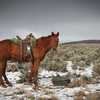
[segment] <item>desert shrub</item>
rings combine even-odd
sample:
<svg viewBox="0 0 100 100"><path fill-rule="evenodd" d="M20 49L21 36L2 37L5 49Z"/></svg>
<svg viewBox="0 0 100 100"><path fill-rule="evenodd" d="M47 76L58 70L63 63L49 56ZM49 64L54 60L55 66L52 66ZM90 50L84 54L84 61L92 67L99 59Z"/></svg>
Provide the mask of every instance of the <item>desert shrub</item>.
<svg viewBox="0 0 100 100"><path fill-rule="evenodd" d="M91 63L88 55L83 55L83 60L85 63L85 65L90 66L90 62Z"/></svg>
<svg viewBox="0 0 100 100"><path fill-rule="evenodd" d="M78 65L74 64L70 66L73 68L71 69L76 70L77 68L77 66Z"/></svg>
<svg viewBox="0 0 100 100"><path fill-rule="evenodd" d="M53 70L56 71L66 72L66 70L67 62L61 61L61 59L56 59ZM52 63L48 62L46 69L47 70L52 70L52 66L53 62Z"/></svg>
<svg viewBox="0 0 100 100"><path fill-rule="evenodd" d="M67 45L59 45L59 48L64 49L68 48L67 47Z"/></svg>
<svg viewBox="0 0 100 100"><path fill-rule="evenodd" d="M46 64L51 62L50 60L49 62L49 57L45 57L40 63L40 65L43 69L44 68L48 65Z"/></svg>
<svg viewBox="0 0 100 100"><path fill-rule="evenodd" d="M89 81L89 78L87 76L83 75L81 76L81 80L85 81Z"/></svg>
<svg viewBox="0 0 100 100"><path fill-rule="evenodd" d="M10 64L8 65L7 66L7 67L6 71L9 72L15 72L19 70L18 67L18 65L16 64Z"/></svg>
<svg viewBox="0 0 100 100"><path fill-rule="evenodd" d="M70 44L72 45L67 45L71 48L67 48L68 53L67 51L65 54L65 58L66 56L67 60L72 60L70 61L75 62L76 61L77 62L84 61L86 66L90 66L90 64L95 62L99 57L100 59L100 50L99 46L100 46L99 44ZM74 53L72 53L73 50ZM70 53L71 51L71 55Z"/></svg>
<svg viewBox="0 0 100 100"><path fill-rule="evenodd" d="M66 69L67 63L65 62L61 63L55 63L54 69L55 71L66 72Z"/></svg>
<svg viewBox="0 0 100 100"><path fill-rule="evenodd" d="M75 52L75 54L80 55L81 55L81 47L80 49L78 45L78 48L74 50Z"/></svg>
<svg viewBox="0 0 100 100"><path fill-rule="evenodd" d="M82 96L76 96L78 97L74 97L74 100L84 100Z"/></svg>
<svg viewBox="0 0 100 100"><path fill-rule="evenodd" d="M25 97L28 99L34 99L34 97L35 99L34 94L28 93L29 94L25 94Z"/></svg>
<svg viewBox="0 0 100 100"><path fill-rule="evenodd" d="M96 59L94 64L100 63L100 59L99 57L97 60Z"/></svg>
<svg viewBox="0 0 100 100"><path fill-rule="evenodd" d="M74 61L78 62L82 60L81 57L82 56L76 55L75 55L72 60L73 61Z"/></svg>
<svg viewBox="0 0 100 100"><path fill-rule="evenodd" d="M49 99L54 100L58 100L57 96L51 95L51 98Z"/></svg>
<svg viewBox="0 0 100 100"><path fill-rule="evenodd" d="M91 76L91 78L84 75L82 75L80 79L82 82L86 82L86 84L96 84L97 83L97 79L93 79Z"/></svg>
<svg viewBox="0 0 100 100"><path fill-rule="evenodd" d="M68 63L65 61L64 61L58 57L55 58L55 62L54 69L57 71L66 72L66 67Z"/></svg>
<svg viewBox="0 0 100 100"><path fill-rule="evenodd" d="M12 66L13 65L9 64L6 69L7 72L11 72L12 70Z"/></svg>
<svg viewBox="0 0 100 100"><path fill-rule="evenodd" d="M88 66L90 66L90 62L89 61L85 61L85 64Z"/></svg>
<svg viewBox="0 0 100 100"><path fill-rule="evenodd" d="M84 75L83 75L79 78L81 79L73 79L73 80L68 86L69 88L82 86L84 87L85 86L88 84L93 84L97 83L97 80L86 76Z"/></svg>
<svg viewBox="0 0 100 100"><path fill-rule="evenodd" d="M73 62L76 61L76 56L78 55L74 54L73 57L69 58L71 59L69 60Z"/></svg>
<svg viewBox="0 0 100 100"><path fill-rule="evenodd" d="M58 55L60 58L62 55L66 55L67 54L69 50L67 49L58 49L56 55ZM66 58L67 58L67 57L66 56Z"/></svg>
<svg viewBox="0 0 100 100"><path fill-rule="evenodd" d="M52 61L54 56L54 53L51 49L46 55L45 57L49 57L47 59L49 58L49 61ZM56 56L58 52L58 51L57 49L55 52ZM45 59L45 58L44 57L44 59Z"/></svg>
<svg viewBox="0 0 100 100"><path fill-rule="evenodd" d="M41 68L45 68L43 69L47 70L51 71L52 70L53 62L53 61L48 61L50 62L43 64L46 65ZM54 62L54 63L55 63L56 62ZM54 67L53 66L53 68L54 68Z"/></svg>
<svg viewBox="0 0 100 100"><path fill-rule="evenodd" d="M66 59L65 55L63 55L59 58L63 60L63 61L67 61L67 57Z"/></svg>
<svg viewBox="0 0 100 100"><path fill-rule="evenodd" d="M93 71L99 75L100 75L100 63L98 63L93 66Z"/></svg>
<svg viewBox="0 0 100 100"><path fill-rule="evenodd" d="M20 80L17 81L17 83L21 83L28 82L28 79L30 74L29 70L26 70L22 69L20 70L21 74L19 77L20 77ZM34 73L32 76L32 82L34 79Z"/></svg>
<svg viewBox="0 0 100 100"><path fill-rule="evenodd" d="M98 73L93 71L92 74L94 78L97 77L98 77Z"/></svg>
<svg viewBox="0 0 100 100"><path fill-rule="evenodd" d="M85 67L86 65L84 61L80 61L79 63L78 61L78 65L81 67Z"/></svg>
<svg viewBox="0 0 100 100"><path fill-rule="evenodd" d="M100 93L96 92L94 93L90 93L86 95L87 99L88 100L100 100Z"/></svg>
<svg viewBox="0 0 100 100"><path fill-rule="evenodd" d="M23 69L27 70L31 68L31 64L29 63L22 63L22 64L14 62L16 63L12 64L7 64L7 65L6 71L9 72L15 72L21 69Z"/></svg>
<svg viewBox="0 0 100 100"><path fill-rule="evenodd" d="M15 94L24 94L25 92L25 90L23 89L19 90L18 90L13 93Z"/></svg>
<svg viewBox="0 0 100 100"><path fill-rule="evenodd" d="M73 51L69 51L65 56L68 58L73 57L73 56L75 52L72 50Z"/></svg>
<svg viewBox="0 0 100 100"><path fill-rule="evenodd" d="M85 92L84 91L80 91L76 93L75 92L74 99L75 100L84 100L83 97L84 95L85 97Z"/></svg>
<svg viewBox="0 0 100 100"><path fill-rule="evenodd" d="M97 49L93 49L93 50L89 52L89 55L90 61L94 63L95 59L96 61L100 56L100 55L97 51Z"/></svg>
<svg viewBox="0 0 100 100"><path fill-rule="evenodd" d="M53 94L55 92L48 90L43 91L45 92L45 95Z"/></svg>
<svg viewBox="0 0 100 100"><path fill-rule="evenodd" d="M85 92L84 91L80 91L76 93L75 92L75 96L83 96L81 97L85 96Z"/></svg>
<svg viewBox="0 0 100 100"><path fill-rule="evenodd" d="M31 68L31 63L21 63L23 64L19 64L19 69L22 69L27 70Z"/></svg>
<svg viewBox="0 0 100 100"><path fill-rule="evenodd" d="M78 64L75 60L71 66L73 70L77 69Z"/></svg>
<svg viewBox="0 0 100 100"><path fill-rule="evenodd" d="M70 84L69 83L67 87L70 88L77 87L81 86L81 82L77 79L73 79L73 80Z"/></svg>
<svg viewBox="0 0 100 100"><path fill-rule="evenodd" d="M68 63L64 61L60 58L57 56L55 58L54 66L53 70L55 71L59 71L64 72L66 71L66 67ZM47 61L45 58L40 64L41 67L47 70L51 71L52 70L53 62L54 61Z"/></svg>
<svg viewBox="0 0 100 100"><path fill-rule="evenodd" d="M83 56L75 55L71 58L71 60L74 66L78 66L82 67L86 66L87 63L89 64L87 65L91 64L87 62L86 64L86 62L84 57Z"/></svg>

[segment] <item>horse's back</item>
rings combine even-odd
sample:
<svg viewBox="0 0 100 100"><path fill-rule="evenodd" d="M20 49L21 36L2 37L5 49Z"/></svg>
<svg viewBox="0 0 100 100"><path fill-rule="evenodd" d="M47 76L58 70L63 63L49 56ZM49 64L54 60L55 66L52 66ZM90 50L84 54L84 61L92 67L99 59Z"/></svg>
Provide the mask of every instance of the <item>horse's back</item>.
<svg viewBox="0 0 100 100"><path fill-rule="evenodd" d="M10 39L6 39L1 41L0 40L0 45L3 43L8 43L6 44L11 43L11 40Z"/></svg>
<svg viewBox="0 0 100 100"><path fill-rule="evenodd" d="M11 51L12 41L11 43L10 39L8 39L0 41L0 60L3 59L7 58L11 55L9 55Z"/></svg>
<svg viewBox="0 0 100 100"><path fill-rule="evenodd" d="M8 49L6 48L10 46L11 48L12 42L9 40L11 39L8 39L0 41L0 50L5 48Z"/></svg>

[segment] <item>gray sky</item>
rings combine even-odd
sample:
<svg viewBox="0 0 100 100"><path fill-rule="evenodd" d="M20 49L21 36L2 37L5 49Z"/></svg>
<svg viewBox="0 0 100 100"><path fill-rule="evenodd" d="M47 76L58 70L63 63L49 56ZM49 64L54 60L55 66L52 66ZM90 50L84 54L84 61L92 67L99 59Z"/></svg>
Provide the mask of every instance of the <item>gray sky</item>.
<svg viewBox="0 0 100 100"><path fill-rule="evenodd" d="M60 37L60 43L75 41L90 39L100 39L100 0L0 0L0 40L16 37L16 35L18 35L22 38L25 38L25 36L32 32L36 38L40 38L41 36L45 36L50 35L53 30L55 33L59 32L60 34L59 39Z"/></svg>

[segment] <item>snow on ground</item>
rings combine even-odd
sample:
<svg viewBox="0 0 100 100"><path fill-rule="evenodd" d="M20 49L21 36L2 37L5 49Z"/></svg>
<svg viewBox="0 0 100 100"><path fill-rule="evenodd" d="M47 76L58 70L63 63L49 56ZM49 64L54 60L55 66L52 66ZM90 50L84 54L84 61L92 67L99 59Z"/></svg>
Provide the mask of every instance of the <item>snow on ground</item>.
<svg viewBox="0 0 100 100"><path fill-rule="evenodd" d="M80 67L79 66L77 70L73 70L71 66L72 64L72 62L71 61L67 61L68 65L67 66L67 70L72 73L76 73L78 76L78 74L83 75L85 75L89 77L92 77L92 72L93 64L92 64L89 66L84 69L86 70L79 70Z"/></svg>
<svg viewBox="0 0 100 100"><path fill-rule="evenodd" d="M71 96L74 96L76 92L82 91L84 90L86 94L90 92L88 91L94 92L97 90L95 89L100 89L100 84L88 84L84 87L80 87L70 88L58 86L53 86L53 85L52 81L48 86L47 88L40 88L35 90L34 88L33 90L34 85L29 87L28 85L20 84L16 83L16 81L20 79L19 76L20 76L20 72L8 72L6 73L8 78L11 83L12 83L13 87L10 88L14 89L12 91L9 87L5 88L4 88L0 86L0 89L6 89L4 90L0 90L0 100L10 100L14 99L14 100L18 99L22 99L26 100L28 99L24 96L28 94L33 94L35 99L33 100L36 100L40 98L49 98L47 99L55 97L60 100L73 100L75 99ZM68 65L67 66L67 70L69 71L65 73L57 72L53 72L53 75L56 76L58 75L63 76L67 75L67 73L69 72L74 73L80 74L79 73L81 74L79 75L86 75L90 77L92 76L92 65L93 67L92 63L91 66L87 67L84 71L80 70L73 70L71 66L72 64L72 62L71 61L67 61ZM39 81L39 86L44 86L48 84L50 80L52 75L52 71L48 71L40 69L39 74L39 78L38 83ZM18 93L18 91L22 91L21 90L25 91L25 93ZM15 89L17 88L22 88L24 89L19 90L21 89ZM46 93L49 91L51 93ZM25 88L23 88L24 86ZM6 90L7 89L9 90Z"/></svg>

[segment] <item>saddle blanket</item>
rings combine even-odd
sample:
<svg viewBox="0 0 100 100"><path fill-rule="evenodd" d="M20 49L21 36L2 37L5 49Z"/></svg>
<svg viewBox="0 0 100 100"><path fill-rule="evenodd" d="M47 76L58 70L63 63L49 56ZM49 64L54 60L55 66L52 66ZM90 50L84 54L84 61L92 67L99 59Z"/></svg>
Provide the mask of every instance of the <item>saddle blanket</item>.
<svg viewBox="0 0 100 100"><path fill-rule="evenodd" d="M12 42L18 45L20 45L20 41L15 38L14 38L10 40L12 41ZM37 44L35 43L34 43L30 46L35 46ZM23 43L23 47L25 44L26 43Z"/></svg>

